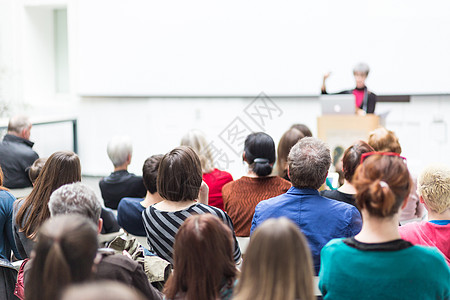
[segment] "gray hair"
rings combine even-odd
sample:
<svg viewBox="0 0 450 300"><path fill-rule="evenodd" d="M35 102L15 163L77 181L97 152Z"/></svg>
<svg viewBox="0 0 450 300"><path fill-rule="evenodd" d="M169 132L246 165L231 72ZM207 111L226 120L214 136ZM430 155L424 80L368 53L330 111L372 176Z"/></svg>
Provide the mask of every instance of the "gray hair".
<svg viewBox="0 0 450 300"><path fill-rule="evenodd" d="M292 185L297 188L305 188L318 189L324 182L326 178L328 170L331 164L331 157L329 148L324 142L316 138L310 137L305 137L292 147L288 155L289 173Z"/></svg>
<svg viewBox="0 0 450 300"><path fill-rule="evenodd" d="M53 192L51 196L48 204L51 216L53 217L58 215L71 214L80 214L90 219L96 224L98 224L101 212L101 204L92 189L86 185L79 182L68 184L62 186Z"/></svg>
<svg viewBox="0 0 450 300"><path fill-rule="evenodd" d="M22 115L17 115L12 117L11 117L8 124L8 132L12 132L17 134L21 134L23 130L29 128L32 124L29 119L28 116Z"/></svg>
<svg viewBox="0 0 450 300"><path fill-rule="evenodd" d="M213 157L208 143L204 133L199 130L194 130L189 131L186 135L185 134L182 138L181 142L181 146L190 146L196 153L199 157L202 169L202 173L209 173L213 171L214 167Z"/></svg>
<svg viewBox="0 0 450 300"><path fill-rule="evenodd" d="M123 165L127 160L129 155L131 155L133 150L132 147L132 143L130 138L125 136L117 136L112 138L109 142L107 146L107 153L110 159L115 167Z"/></svg>
<svg viewBox="0 0 450 300"><path fill-rule="evenodd" d="M370 69L368 65L368 64L361 62L356 65L355 65L353 69L353 73L359 72L367 74L366 75L366 77L369 73Z"/></svg>

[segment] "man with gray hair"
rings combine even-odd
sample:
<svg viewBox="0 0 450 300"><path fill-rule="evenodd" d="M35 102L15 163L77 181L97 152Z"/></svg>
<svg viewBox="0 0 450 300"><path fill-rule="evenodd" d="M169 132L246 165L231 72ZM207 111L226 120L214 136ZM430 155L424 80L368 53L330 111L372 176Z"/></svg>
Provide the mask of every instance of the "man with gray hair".
<svg viewBox="0 0 450 300"><path fill-rule="evenodd" d="M326 179L331 162L330 150L325 143L318 139L306 136L291 148L288 158L288 175L293 185L285 194L260 202L256 207L252 222L251 233L262 223L269 218L287 217L298 225L307 238L312 253L315 270L317 275L320 267L320 251L331 239L355 236L361 230L362 224L361 216L356 207L345 203L320 196L318 190Z"/></svg>
<svg viewBox="0 0 450 300"><path fill-rule="evenodd" d="M162 299L162 295L157 290L151 286L141 265L123 254L116 254L108 249L99 249L96 261L96 270L92 276L94 280L110 280L122 282L132 288L136 289L146 296L146 299ZM67 184L59 188L52 193L48 204L51 216L52 217L59 215L72 214L79 214L86 217L94 222L98 227L98 234L102 227L102 219L100 218L101 208L101 204L92 189L80 182ZM28 263L25 266L25 287L28 272L32 268L32 264Z"/></svg>
<svg viewBox="0 0 450 300"><path fill-rule="evenodd" d="M9 121L7 133L0 144L0 164L4 174L4 186L8 188L22 188L32 186L27 170L39 156L36 152L32 150L34 143L29 140L32 124L27 116L19 115L12 117Z"/></svg>
<svg viewBox="0 0 450 300"><path fill-rule="evenodd" d="M132 153L132 147L131 140L127 137L121 136L117 136L110 140L107 146L107 152L110 159L114 166L114 171L108 176L100 180L99 184L102 196L105 206L116 210L120 201L123 197L141 198L145 197L147 191L143 183L142 177L128 172L128 167L131 161Z"/></svg>

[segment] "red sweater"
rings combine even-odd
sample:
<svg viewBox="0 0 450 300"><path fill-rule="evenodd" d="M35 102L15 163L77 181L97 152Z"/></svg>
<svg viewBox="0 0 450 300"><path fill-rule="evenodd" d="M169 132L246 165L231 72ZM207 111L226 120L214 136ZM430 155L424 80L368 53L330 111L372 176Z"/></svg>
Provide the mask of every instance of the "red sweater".
<svg viewBox="0 0 450 300"><path fill-rule="evenodd" d="M236 235L237 236L248 237L250 234L251 223L255 210L256 205L261 201L280 195L286 192L291 186L290 182L277 176L261 177L257 177L253 178L244 176L238 180L229 183L224 186L222 190L224 204L225 210L230 217L233 223Z"/></svg>
<svg viewBox="0 0 450 300"><path fill-rule="evenodd" d="M209 188L209 192L208 205L216 207L220 209L224 210L222 195L222 187L227 183L234 180L233 179L230 173L216 169L215 168L212 172L203 174L203 180L207 184Z"/></svg>

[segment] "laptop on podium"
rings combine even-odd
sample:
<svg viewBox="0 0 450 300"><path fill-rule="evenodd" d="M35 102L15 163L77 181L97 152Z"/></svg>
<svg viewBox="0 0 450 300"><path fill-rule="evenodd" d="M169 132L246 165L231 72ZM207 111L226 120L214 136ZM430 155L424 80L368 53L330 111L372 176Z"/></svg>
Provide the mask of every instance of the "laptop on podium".
<svg viewBox="0 0 450 300"><path fill-rule="evenodd" d="M320 103L322 112L322 115L353 115L356 113L355 100L355 96L352 94L334 94L332 95L321 95L319 98Z"/></svg>

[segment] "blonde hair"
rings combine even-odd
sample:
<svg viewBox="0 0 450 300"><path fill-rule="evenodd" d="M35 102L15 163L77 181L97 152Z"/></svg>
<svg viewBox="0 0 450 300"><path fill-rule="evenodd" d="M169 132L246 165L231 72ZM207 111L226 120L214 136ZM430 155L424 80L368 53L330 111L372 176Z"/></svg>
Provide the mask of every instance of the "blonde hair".
<svg viewBox="0 0 450 300"><path fill-rule="evenodd" d="M433 165L426 168L420 175L418 179L418 185L417 189L418 193L423 199L429 209L437 213L442 213L450 208L450 168L446 166Z"/></svg>
<svg viewBox="0 0 450 300"><path fill-rule="evenodd" d="M384 152L393 152L401 154L402 149L399 142L398 138L394 132L386 129L387 128L380 127L370 132L368 142L369 145L374 148L375 151Z"/></svg>
<svg viewBox="0 0 450 300"><path fill-rule="evenodd" d="M211 173L214 169L214 164L212 154L209 145L205 136L200 130L190 130L187 134L183 136L181 142L181 146L189 146L195 151L199 158L201 163L202 173Z"/></svg>
<svg viewBox="0 0 450 300"><path fill-rule="evenodd" d="M269 219L257 228L252 237L246 252L246 256L243 264L242 271L238 284L235 290L235 300L245 300L249 299L268 300L278 300L295 299L310 300L314 299L313 286L313 269L311 255L306 239L297 226L286 218L281 218L277 219Z"/></svg>

